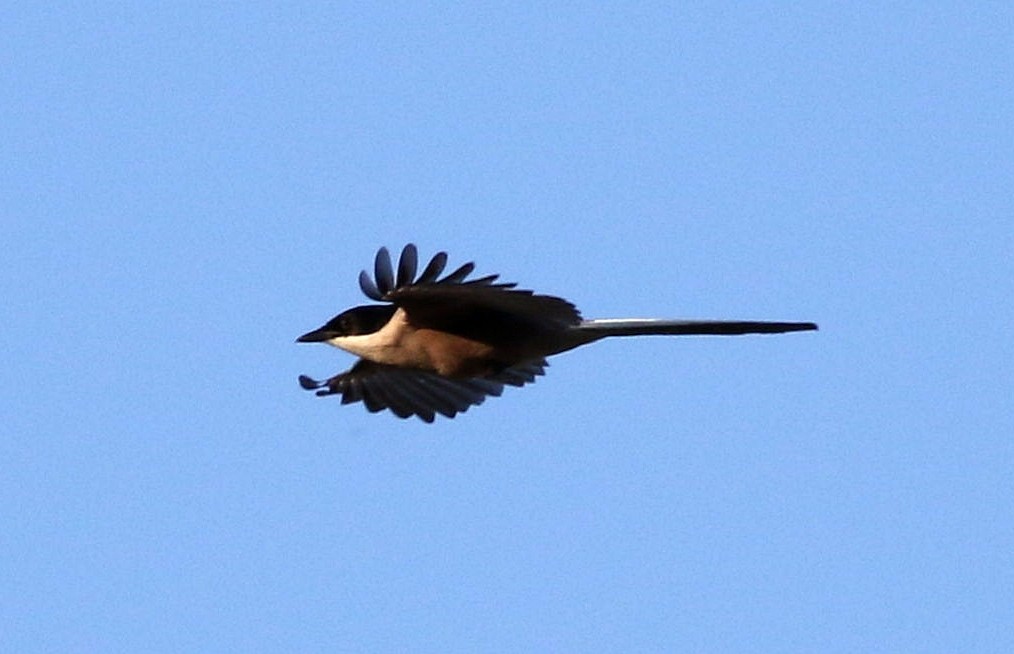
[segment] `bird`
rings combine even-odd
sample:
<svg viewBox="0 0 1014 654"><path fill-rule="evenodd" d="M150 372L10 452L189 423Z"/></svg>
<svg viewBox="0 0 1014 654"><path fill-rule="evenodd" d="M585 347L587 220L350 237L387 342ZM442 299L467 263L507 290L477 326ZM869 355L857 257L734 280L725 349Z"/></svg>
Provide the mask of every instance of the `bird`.
<svg viewBox="0 0 1014 654"><path fill-rule="evenodd" d="M446 252L437 252L417 277L418 251L414 243L404 246L395 269L388 250L382 246L375 256L373 279L364 269L358 278L362 293L378 303L353 307L335 316L320 327L298 337L297 343L325 343L360 357L351 368L322 381L300 374L299 386L320 396L340 395L342 404L362 402L371 414L387 409L400 418L416 417L431 424L438 413L450 419L493 396L500 396L505 386L525 386L544 374L548 357L610 337L650 335L719 335L770 334L818 330L816 323L731 320L583 319L575 305L564 299L517 288L517 284L501 282L496 274L469 279L476 266L470 261L441 277L449 260Z"/></svg>

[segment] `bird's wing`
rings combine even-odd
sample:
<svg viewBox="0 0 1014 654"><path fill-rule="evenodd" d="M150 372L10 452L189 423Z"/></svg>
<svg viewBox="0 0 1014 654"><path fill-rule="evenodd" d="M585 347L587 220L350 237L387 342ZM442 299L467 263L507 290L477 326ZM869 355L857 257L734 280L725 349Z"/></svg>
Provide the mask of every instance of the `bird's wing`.
<svg viewBox="0 0 1014 654"><path fill-rule="evenodd" d="M528 362L504 370L490 377L457 379L444 377L433 373L381 364L361 359L349 370L323 381L318 381L306 376L299 376L300 385L306 390L315 390L318 396L341 395L343 404L361 401L371 413L387 409L402 419L415 415L427 423L433 422L437 413L450 418L474 405L480 404L489 396L500 396L504 385L520 386L534 381L536 376L544 374L544 368L549 364L544 360Z"/></svg>
<svg viewBox="0 0 1014 654"><path fill-rule="evenodd" d="M442 251L433 257L420 275L416 277L418 251L412 243L402 250L396 272L386 248L381 248L376 255L373 278L364 270L358 279L363 292L372 299L392 303L404 309L410 317L424 322L439 321L438 327L451 328L458 322L475 324L486 318L503 324L504 319L547 328L559 328L578 324L582 318L575 306L562 298L534 294L531 290L516 289L514 283L497 282L498 274L468 280L476 265L470 262L441 277L447 262L447 254Z"/></svg>

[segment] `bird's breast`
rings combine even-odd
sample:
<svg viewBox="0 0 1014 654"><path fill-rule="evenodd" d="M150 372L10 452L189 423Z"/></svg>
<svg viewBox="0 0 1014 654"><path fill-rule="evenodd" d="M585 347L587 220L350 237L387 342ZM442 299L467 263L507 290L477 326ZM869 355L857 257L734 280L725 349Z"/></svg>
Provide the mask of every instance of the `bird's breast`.
<svg viewBox="0 0 1014 654"><path fill-rule="evenodd" d="M328 342L334 346L376 363L431 371L449 377L473 377L491 374L512 363L511 356L488 343L433 328L411 325L403 311L399 309L382 329L370 334L338 337Z"/></svg>

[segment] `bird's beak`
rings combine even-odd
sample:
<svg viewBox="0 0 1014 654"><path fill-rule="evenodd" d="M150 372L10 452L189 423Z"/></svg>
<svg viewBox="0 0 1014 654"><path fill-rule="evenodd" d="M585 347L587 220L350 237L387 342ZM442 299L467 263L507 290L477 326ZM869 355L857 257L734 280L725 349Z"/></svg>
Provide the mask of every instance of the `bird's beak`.
<svg viewBox="0 0 1014 654"><path fill-rule="evenodd" d="M317 329L302 335L296 339L296 342L304 343L315 342L321 342L326 341L337 335L330 331L322 329Z"/></svg>

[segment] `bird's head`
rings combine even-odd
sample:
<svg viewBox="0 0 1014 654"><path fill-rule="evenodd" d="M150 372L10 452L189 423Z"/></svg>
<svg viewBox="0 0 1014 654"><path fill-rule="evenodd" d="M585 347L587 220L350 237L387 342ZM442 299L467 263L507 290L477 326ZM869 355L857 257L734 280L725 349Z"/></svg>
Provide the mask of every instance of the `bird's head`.
<svg viewBox="0 0 1014 654"><path fill-rule="evenodd" d="M390 320L396 309L393 305L364 305L349 309L336 316L319 328L297 337L297 342L332 342L343 337L367 335L377 332Z"/></svg>

